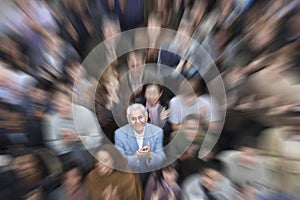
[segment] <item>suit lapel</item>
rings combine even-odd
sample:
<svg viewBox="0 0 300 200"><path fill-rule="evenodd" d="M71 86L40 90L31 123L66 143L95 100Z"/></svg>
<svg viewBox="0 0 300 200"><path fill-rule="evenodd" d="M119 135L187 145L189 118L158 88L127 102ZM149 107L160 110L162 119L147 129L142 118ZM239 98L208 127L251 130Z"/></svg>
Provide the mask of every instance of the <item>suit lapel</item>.
<svg viewBox="0 0 300 200"><path fill-rule="evenodd" d="M136 138L134 134L133 128L131 127L129 131L128 129L128 136L127 134L128 141L128 145L131 150L131 151L134 155L138 149L139 149Z"/></svg>

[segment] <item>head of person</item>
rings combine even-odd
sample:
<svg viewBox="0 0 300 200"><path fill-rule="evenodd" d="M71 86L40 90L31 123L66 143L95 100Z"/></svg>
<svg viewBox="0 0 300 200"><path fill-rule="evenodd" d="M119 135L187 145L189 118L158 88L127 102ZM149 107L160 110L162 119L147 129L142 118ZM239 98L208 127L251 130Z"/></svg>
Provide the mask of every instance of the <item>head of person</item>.
<svg viewBox="0 0 300 200"><path fill-rule="evenodd" d="M57 91L55 94L54 98L54 102L56 110L61 117L64 118L70 118L72 115L72 98L70 93L69 92Z"/></svg>
<svg viewBox="0 0 300 200"><path fill-rule="evenodd" d="M35 85L31 94L30 95L32 98L34 102L43 104L46 101L47 97L47 93L45 87L44 88L42 84L39 84Z"/></svg>
<svg viewBox="0 0 300 200"><path fill-rule="evenodd" d="M193 31L192 25L191 24L186 17L183 17L180 22L177 32L179 34L181 34L186 37L190 37L192 35ZM186 42L186 39L189 39L187 38L183 38L181 39L185 39Z"/></svg>
<svg viewBox="0 0 300 200"><path fill-rule="evenodd" d="M211 159L205 163L201 172L201 182L202 186L206 188L209 191L214 192L212 191L217 191L220 186L220 184L222 181L224 177L223 174L223 165L221 161L217 159Z"/></svg>
<svg viewBox="0 0 300 200"><path fill-rule="evenodd" d="M193 25L194 26L198 26L200 22L204 16L207 11L208 3L208 1L206 0L198 0L194 2L189 14L189 17Z"/></svg>
<svg viewBox="0 0 300 200"><path fill-rule="evenodd" d="M134 52L130 52L128 58L128 67L132 76L135 76L140 77L142 75L145 65L144 67L145 61L145 56L143 51L132 51Z"/></svg>
<svg viewBox="0 0 300 200"><path fill-rule="evenodd" d="M101 93L104 92L110 94L113 92L116 92L119 88L119 82L120 74L111 66L109 66L103 73L100 79L98 87L98 91ZM103 95L102 93L101 95Z"/></svg>
<svg viewBox="0 0 300 200"><path fill-rule="evenodd" d="M242 138L237 147L237 150L241 152L238 157L238 164L244 167L251 168L255 166L255 164L257 164L259 160L258 161L258 156L260 151L257 147L257 139L254 137L256 136L246 136Z"/></svg>
<svg viewBox="0 0 300 200"><path fill-rule="evenodd" d="M175 184L177 180L179 175L178 174L178 173L174 164L171 164L167 166L162 169L161 172L163 179L170 185Z"/></svg>
<svg viewBox="0 0 300 200"><path fill-rule="evenodd" d="M186 116L183 121L182 128L183 133L186 139L187 140L191 142L195 141L195 140L199 139L200 136L201 138L201 128L199 119L199 115L195 114L191 114L187 116Z"/></svg>
<svg viewBox="0 0 300 200"><path fill-rule="evenodd" d="M113 144L105 144L101 146L100 146L96 154L96 160L97 158L96 164L96 168L100 176L110 175L116 170L125 170L123 171L129 170L128 167L128 163L127 161Z"/></svg>
<svg viewBox="0 0 300 200"><path fill-rule="evenodd" d="M77 58L73 58L69 60L65 63L65 71L69 80L71 84L74 84L76 80L77 79L82 78L79 76L82 76L82 71L84 71L84 69L82 65L81 64L80 60Z"/></svg>
<svg viewBox="0 0 300 200"><path fill-rule="evenodd" d="M119 21L117 17L112 15L105 15L102 20L101 27L102 32L103 40L105 40L111 37L113 37L121 32Z"/></svg>
<svg viewBox="0 0 300 200"><path fill-rule="evenodd" d="M141 104L136 103L131 105L127 108L126 116L127 114L127 119L130 125L131 125L137 134L142 133L147 122L148 118L148 114L146 108Z"/></svg>
<svg viewBox="0 0 300 200"><path fill-rule="evenodd" d="M17 173L18 177L28 184L34 184L38 183L45 177L47 173L47 169L44 163L39 155L29 149L25 149L19 151L15 153L15 157L12 164L14 171Z"/></svg>
<svg viewBox="0 0 300 200"><path fill-rule="evenodd" d="M191 79L186 80L181 83L179 87L178 94L183 100L186 105L192 105L195 103L196 103L197 98L201 93L201 83L198 79L194 78L189 78Z"/></svg>
<svg viewBox="0 0 300 200"><path fill-rule="evenodd" d="M163 93L163 90L161 86L155 83L152 83L145 86L145 93L144 95L147 102L152 106L156 105L159 101L159 100L161 97Z"/></svg>
<svg viewBox="0 0 300 200"><path fill-rule="evenodd" d="M152 12L149 14L147 26L148 28L147 33L149 40L149 41L151 45L155 42L156 42L157 38L158 38L161 31L162 21L162 17L159 13L153 12Z"/></svg>
<svg viewBox="0 0 300 200"><path fill-rule="evenodd" d="M63 167L64 172L63 181L63 185L71 192L75 192L80 186L83 180L83 176L80 167L74 162L67 162Z"/></svg>

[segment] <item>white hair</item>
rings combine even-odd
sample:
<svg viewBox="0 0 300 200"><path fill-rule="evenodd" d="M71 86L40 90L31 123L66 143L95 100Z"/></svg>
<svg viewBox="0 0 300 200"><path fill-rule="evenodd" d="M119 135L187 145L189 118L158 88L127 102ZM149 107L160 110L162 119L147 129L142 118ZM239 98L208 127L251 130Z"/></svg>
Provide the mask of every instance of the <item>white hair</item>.
<svg viewBox="0 0 300 200"><path fill-rule="evenodd" d="M141 110L144 116L148 115L147 114L147 111L145 107L141 104L137 103L135 103L133 104L129 106L128 106L126 114L127 118L131 117L130 116L130 112L133 110L135 111L137 110Z"/></svg>

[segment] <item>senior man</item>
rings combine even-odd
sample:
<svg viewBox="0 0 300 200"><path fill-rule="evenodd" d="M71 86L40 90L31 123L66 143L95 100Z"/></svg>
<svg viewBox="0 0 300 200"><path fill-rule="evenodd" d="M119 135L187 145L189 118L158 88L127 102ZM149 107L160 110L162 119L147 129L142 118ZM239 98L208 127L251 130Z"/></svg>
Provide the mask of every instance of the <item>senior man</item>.
<svg viewBox="0 0 300 200"><path fill-rule="evenodd" d="M146 108L141 104L131 104L127 109L127 119L129 124L121 127L115 131L115 145L123 155L128 159L128 163L132 170L136 172L145 172L152 171L159 168L165 159L165 155L162 148L163 140L163 130L157 126L147 123L148 115Z"/></svg>

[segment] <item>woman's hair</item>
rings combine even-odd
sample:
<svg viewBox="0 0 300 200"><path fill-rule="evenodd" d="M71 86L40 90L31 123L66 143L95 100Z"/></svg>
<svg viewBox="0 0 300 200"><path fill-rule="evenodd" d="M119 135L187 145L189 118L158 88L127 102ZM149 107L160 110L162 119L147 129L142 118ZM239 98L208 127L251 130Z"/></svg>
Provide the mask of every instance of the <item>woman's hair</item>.
<svg viewBox="0 0 300 200"><path fill-rule="evenodd" d="M103 144L105 145L101 145L97 151L98 152L103 151L108 153L112 159L113 161L113 165L112 167L117 170L129 171L128 162L126 158L124 157L123 156L116 147L112 144Z"/></svg>
<svg viewBox="0 0 300 200"><path fill-rule="evenodd" d="M121 75L111 66L109 66L103 73L99 81L99 83L97 89L97 93L101 93L103 96L103 93L107 93L105 86L105 84L113 78L117 79L118 80L119 80Z"/></svg>
<svg viewBox="0 0 300 200"><path fill-rule="evenodd" d="M144 87L145 92L147 88L152 86L156 86L158 89L159 93L162 93L163 92L163 88L160 84L156 83L148 83L150 84L146 84Z"/></svg>

